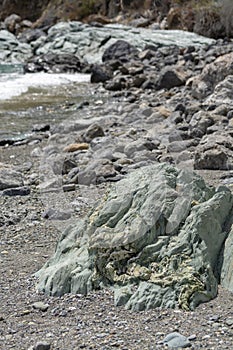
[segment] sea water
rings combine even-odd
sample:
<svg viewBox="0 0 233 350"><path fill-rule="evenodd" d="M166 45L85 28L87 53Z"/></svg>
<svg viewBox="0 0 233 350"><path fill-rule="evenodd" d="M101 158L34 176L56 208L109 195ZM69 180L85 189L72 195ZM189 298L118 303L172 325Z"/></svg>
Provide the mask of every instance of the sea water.
<svg viewBox="0 0 233 350"><path fill-rule="evenodd" d="M82 100L90 98L92 96L88 92L90 79L90 75L86 74L51 74L42 72L38 73L24 73L22 65L14 65L0 64L0 139L17 139L30 132L34 124L56 124L66 119L69 112L69 106L80 103Z"/></svg>

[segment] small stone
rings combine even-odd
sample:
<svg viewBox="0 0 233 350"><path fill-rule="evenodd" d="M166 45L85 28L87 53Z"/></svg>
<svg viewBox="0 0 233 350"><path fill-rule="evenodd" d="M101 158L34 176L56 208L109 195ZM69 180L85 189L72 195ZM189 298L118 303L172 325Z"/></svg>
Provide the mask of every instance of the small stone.
<svg viewBox="0 0 233 350"><path fill-rule="evenodd" d="M46 334L46 338L51 338L55 335L51 332L50 332Z"/></svg>
<svg viewBox="0 0 233 350"><path fill-rule="evenodd" d="M3 195L6 196L25 196L30 194L30 188L26 186L23 187L11 188L3 190Z"/></svg>
<svg viewBox="0 0 233 350"><path fill-rule="evenodd" d="M185 348L190 346L191 345L188 339L184 336L177 332L173 332L169 334L163 339L163 343L167 345L168 345L169 348Z"/></svg>
<svg viewBox="0 0 233 350"><path fill-rule="evenodd" d="M36 309L40 310L44 312L47 311L47 310L49 306L49 305L39 301L39 302L32 303L34 304L32 305L34 309Z"/></svg>
<svg viewBox="0 0 233 350"><path fill-rule="evenodd" d="M51 344L43 341L39 342L37 342L35 346L34 345L33 350L49 350L51 348Z"/></svg>
<svg viewBox="0 0 233 350"><path fill-rule="evenodd" d="M75 188L75 184L72 183L70 184L63 185L63 191L66 192L75 191L76 187Z"/></svg>
<svg viewBox="0 0 233 350"><path fill-rule="evenodd" d="M32 131L37 132L42 132L49 131L50 129L50 125L48 124L37 124L33 126Z"/></svg>
<svg viewBox="0 0 233 350"><path fill-rule="evenodd" d="M3 255L8 255L9 253L9 252L5 250L0 252L2 256Z"/></svg>
<svg viewBox="0 0 233 350"><path fill-rule="evenodd" d="M218 315L212 315L210 318L211 321L218 322L220 318L220 316Z"/></svg>
<svg viewBox="0 0 233 350"><path fill-rule="evenodd" d="M89 126L84 135L84 140L88 142L89 142L93 139L98 137L102 137L104 136L104 132L102 128L99 124L95 123Z"/></svg>
<svg viewBox="0 0 233 350"><path fill-rule="evenodd" d="M232 326L233 326L233 318L230 318L226 319L225 323L227 324L225 325Z"/></svg>
<svg viewBox="0 0 233 350"><path fill-rule="evenodd" d="M71 144L67 146L64 148L64 152L73 152L81 150L87 150L89 147L90 146L86 143L74 143L72 144Z"/></svg>
<svg viewBox="0 0 233 350"><path fill-rule="evenodd" d="M205 340L209 339L210 337L210 335L206 334L208 335L203 336L202 339Z"/></svg>
<svg viewBox="0 0 233 350"><path fill-rule="evenodd" d="M188 340L192 341L190 340L195 340L197 336L195 335L197 334L193 334L189 336L188 339Z"/></svg>
<svg viewBox="0 0 233 350"><path fill-rule="evenodd" d="M30 314L31 312L31 310L27 309L25 310L24 310L18 315L23 316Z"/></svg>
<svg viewBox="0 0 233 350"><path fill-rule="evenodd" d="M47 208L42 214L42 218L50 220L67 220L71 218L72 214L70 211L63 211L57 210L53 208Z"/></svg>

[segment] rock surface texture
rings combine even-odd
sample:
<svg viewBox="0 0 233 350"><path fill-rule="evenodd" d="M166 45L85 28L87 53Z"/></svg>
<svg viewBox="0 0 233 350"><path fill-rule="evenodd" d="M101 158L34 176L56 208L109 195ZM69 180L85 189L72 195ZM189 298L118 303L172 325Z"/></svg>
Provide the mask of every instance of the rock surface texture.
<svg viewBox="0 0 233 350"><path fill-rule="evenodd" d="M98 289L105 286L111 286L116 289L115 300L116 305L125 304L126 308L138 311L158 307L180 307L186 310L193 309L201 302L207 301L216 296L220 270L220 254L228 234L226 228L231 220L230 215L233 205L233 196L227 188L222 187L217 190L210 189L199 176L164 164L157 164L136 170L119 182L106 194L101 202L88 214L86 218L64 232L58 244L55 254L43 268L37 274L40 278L39 289L53 295L61 295L67 292L84 294L94 289ZM229 271L229 267L225 265L225 272Z"/></svg>

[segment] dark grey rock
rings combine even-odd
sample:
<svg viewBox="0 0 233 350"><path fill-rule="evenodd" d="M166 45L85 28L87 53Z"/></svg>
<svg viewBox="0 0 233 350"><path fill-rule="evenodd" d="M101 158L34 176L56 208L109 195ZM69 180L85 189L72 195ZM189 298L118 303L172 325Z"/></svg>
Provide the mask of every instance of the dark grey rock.
<svg viewBox="0 0 233 350"><path fill-rule="evenodd" d="M118 78L119 77L115 77L113 80L109 81L107 81L104 85L105 89L111 91L118 91L124 89L126 87L124 79L123 80Z"/></svg>
<svg viewBox="0 0 233 350"><path fill-rule="evenodd" d="M63 191L66 192L75 191L76 187L74 183L69 183L71 184L67 184L63 185Z"/></svg>
<svg viewBox="0 0 233 350"><path fill-rule="evenodd" d="M177 140L179 141L174 141L169 143L167 147L167 150L170 152L179 152L183 151L192 146L196 144L195 143L194 140Z"/></svg>
<svg viewBox="0 0 233 350"><path fill-rule="evenodd" d="M178 71L174 68L166 67L161 72L157 82L156 85L158 89L164 89L162 88L169 89L170 89L174 87L184 85L185 83L186 78L184 73Z"/></svg>
<svg viewBox="0 0 233 350"><path fill-rule="evenodd" d="M33 347L33 350L50 350L51 348L51 344L45 341L41 341L37 342Z"/></svg>
<svg viewBox="0 0 233 350"><path fill-rule="evenodd" d="M33 125L32 131L37 132L45 132L50 130L50 125L48 124L35 124L37 125Z"/></svg>
<svg viewBox="0 0 233 350"><path fill-rule="evenodd" d="M215 147L205 150L201 148L198 149L195 153L194 164L194 168L197 169L202 169L221 170L225 170L229 168L228 160L228 156L226 152L223 148L219 146L215 146Z"/></svg>
<svg viewBox="0 0 233 350"><path fill-rule="evenodd" d="M26 186L23 187L11 188L3 190L2 194L5 196L25 196L30 194L30 188Z"/></svg>
<svg viewBox="0 0 233 350"><path fill-rule="evenodd" d="M104 67L103 67L99 65L94 65L91 69L91 77L90 79L91 83L98 83L102 82L102 83L107 81L111 79L112 77L112 73Z"/></svg>
<svg viewBox="0 0 233 350"><path fill-rule="evenodd" d="M80 60L77 56L73 54L63 53L58 54L52 53L47 53L47 54L36 56L30 59L24 66L25 72L30 72L30 73L43 71L48 72L58 73L73 72L80 72L81 70L81 64Z"/></svg>
<svg viewBox="0 0 233 350"><path fill-rule="evenodd" d="M103 54L102 59L103 62L105 62L113 60L121 60L125 61L129 60L130 56L138 53L138 51L135 46L134 46L126 41L122 40L117 40L116 42L107 48Z"/></svg>
<svg viewBox="0 0 233 350"><path fill-rule="evenodd" d="M54 173L56 173L55 170L56 170L59 175L62 172L63 175L66 174L70 173L73 169L77 169L77 161L71 157L68 156L64 159L65 158L61 157L61 164L58 165L57 169L53 169L54 171ZM58 161L57 163L59 163Z"/></svg>

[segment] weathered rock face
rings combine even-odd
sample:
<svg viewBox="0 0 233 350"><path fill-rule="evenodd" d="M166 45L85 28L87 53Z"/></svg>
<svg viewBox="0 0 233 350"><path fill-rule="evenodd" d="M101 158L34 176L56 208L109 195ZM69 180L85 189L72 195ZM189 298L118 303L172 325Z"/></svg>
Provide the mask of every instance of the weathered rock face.
<svg viewBox="0 0 233 350"><path fill-rule="evenodd" d="M233 206L233 196L227 188L223 187L216 191L206 186L203 180L198 175L177 169L166 164L155 164L134 171L118 183L108 192L100 203L88 214L86 218L64 232L57 246L56 253L37 274L39 278L39 290L54 295L60 295L67 292L78 293L87 293L92 290L108 286L115 287L115 305L125 304L126 308L134 310L140 310L158 307L180 307L184 309L192 309L201 302L207 301L216 296L220 270L220 256L228 233L225 227L229 227L230 214ZM225 272L229 271L226 265Z"/></svg>

